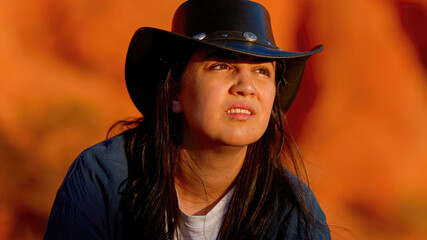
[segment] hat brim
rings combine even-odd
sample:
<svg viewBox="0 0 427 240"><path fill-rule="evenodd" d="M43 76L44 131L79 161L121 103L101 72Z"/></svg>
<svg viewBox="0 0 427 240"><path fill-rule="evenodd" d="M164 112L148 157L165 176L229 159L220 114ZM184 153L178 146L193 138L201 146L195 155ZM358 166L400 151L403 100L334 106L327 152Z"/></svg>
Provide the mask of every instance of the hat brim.
<svg viewBox="0 0 427 240"><path fill-rule="evenodd" d="M287 111L296 95L304 69L306 62L310 56L323 50L323 45L319 45L307 52L288 52L247 41L231 40L205 41L179 34L155 28L144 27L137 30L131 40L126 59L125 70L125 76L127 88L131 98L138 110L145 116L150 115L154 110L156 94L159 82L163 82L166 77L167 70L162 62L165 60L191 52L195 49L202 46L211 47L242 54L270 59L285 60L286 64L286 70L284 75L286 84L281 84L279 90L280 105L283 111Z"/></svg>

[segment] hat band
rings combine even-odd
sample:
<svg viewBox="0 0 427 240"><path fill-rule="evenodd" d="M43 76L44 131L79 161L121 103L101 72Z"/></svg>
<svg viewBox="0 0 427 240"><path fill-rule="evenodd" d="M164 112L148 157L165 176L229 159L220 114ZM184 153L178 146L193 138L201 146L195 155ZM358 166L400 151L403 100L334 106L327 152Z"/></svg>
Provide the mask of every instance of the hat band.
<svg viewBox="0 0 427 240"><path fill-rule="evenodd" d="M280 50L280 48L276 47L275 44L268 40L256 35L255 34L251 32L229 31L215 31L217 32L205 33L199 33L193 36L193 38L204 41L214 41L235 40L240 41L251 42L271 48Z"/></svg>

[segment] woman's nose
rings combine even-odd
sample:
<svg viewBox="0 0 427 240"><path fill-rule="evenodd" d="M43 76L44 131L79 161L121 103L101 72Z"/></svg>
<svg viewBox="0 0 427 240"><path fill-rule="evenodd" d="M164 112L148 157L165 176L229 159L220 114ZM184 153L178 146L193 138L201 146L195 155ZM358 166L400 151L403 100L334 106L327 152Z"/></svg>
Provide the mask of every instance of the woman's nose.
<svg viewBox="0 0 427 240"><path fill-rule="evenodd" d="M235 76L235 81L233 84L230 89L230 93L234 95L247 96L255 96L256 94L256 88L254 84L254 80L251 71L247 70L240 70Z"/></svg>

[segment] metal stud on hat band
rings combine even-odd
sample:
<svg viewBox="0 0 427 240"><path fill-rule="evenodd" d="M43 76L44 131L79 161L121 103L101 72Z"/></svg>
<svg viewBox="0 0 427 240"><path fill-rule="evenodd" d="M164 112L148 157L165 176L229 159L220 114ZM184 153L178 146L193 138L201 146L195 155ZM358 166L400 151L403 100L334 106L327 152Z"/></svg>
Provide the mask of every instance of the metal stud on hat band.
<svg viewBox="0 0 427 240"><path fill-rule="evenodd" d="M251 42L255 42L257 40L257 36L253 33L249 32L244 32L244 34L243 35L246 40Z"/></svg>
<svg viewBox="0 0 427 240"><path fill-rule="evenodd" d="M193 36L194 39L203 40L206 36L206 34L204 33L198 33L200 34L195 34L197 35Z"/></svg>

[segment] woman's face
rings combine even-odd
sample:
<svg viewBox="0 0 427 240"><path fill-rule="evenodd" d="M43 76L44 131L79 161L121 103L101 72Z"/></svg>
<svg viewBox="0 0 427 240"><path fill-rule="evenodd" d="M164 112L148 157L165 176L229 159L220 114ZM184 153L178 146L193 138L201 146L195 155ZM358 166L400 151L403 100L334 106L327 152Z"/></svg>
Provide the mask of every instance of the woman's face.
<svg viewBox="0 0 427 240"><path fill-rule="evenodd" d="M181 79L180 91L172 102L172 112L182 114L183 145L189 147L230 146L246 146L258 140L264 133L268 125L276 92L275 83L275 62L248 56L210 49L199 49L190 59Z"/></svg>

